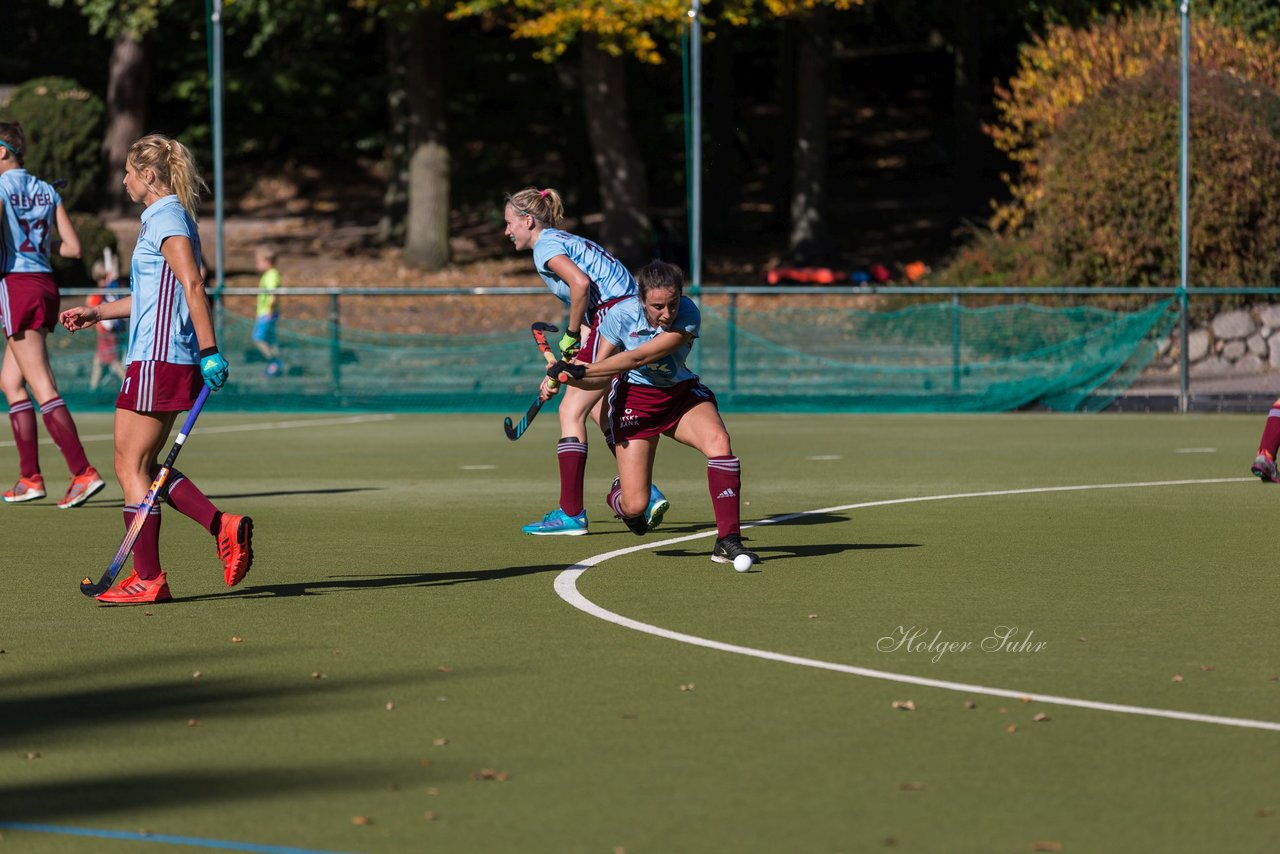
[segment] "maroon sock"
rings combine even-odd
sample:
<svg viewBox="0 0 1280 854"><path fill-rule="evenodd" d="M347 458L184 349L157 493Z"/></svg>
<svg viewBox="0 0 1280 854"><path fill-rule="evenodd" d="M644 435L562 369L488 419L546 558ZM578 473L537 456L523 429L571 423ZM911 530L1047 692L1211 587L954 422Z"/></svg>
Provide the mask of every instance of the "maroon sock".
<svg viewBox="0 0 1280 854"><path fill-rule="evenodd" d="M1274 459L1280 446L1280 399L1273 404L1267 418L1260 442L1259 451L1268 453Z"/></svg>
<svg viewBox="0 0 1280 854"><path fill-rule="evenodd" d="M709 458L707 466L709 492L711 497L716 521L718 538L722 538L730 534L740 533L740 495L741 489L740 460L734 456L718 456Z"/></svg>
<svg viewBox="0 0 1280 854"><path fill-rule="evenodd" d="M25 402L10 405L9 416L19 458L21 476L29 478L40 474L38 454L38 444L34 406L28 398Z"/></svg>
<svg viewBox="0 0 1280 854"><path fill-rule="evenodd" d="M216 535L214 524L220 515L214 504L188 479L180 471L174 470L171 475L172 479L167 490L167 502L176 510L194 520L212 534Z"/></svg>
<svg viewBox="0 0 1280 854"><path fill-rule="evenodd" d="M62 454L72 475L78 476L84 473L90 466L82 445L73 419L61 397L56 397L41 405L41 412L45 427L53 441Z"/></svg>
<svg viewBox="0 0 1280 854"><path fill-rule="evenodd" d="M158 542L161 523L161 506L157 504L152 507L147 520L143 525L132 551L134 570L141 580L151 580L157 577L161 572L158 550ZM130 527L137 511L137 505L126 505L123 510L126 531Z"/></svg>
<svg viewBox="0 0 1280 854"><path fill-rule="evenodd" d="M560 439L557 445L557 454L560 476L561 489L559 503L560 509L567 515L576 516L582 513L584 508L583 491L587 457L587 444L576 437L566 437Z"/></svg>

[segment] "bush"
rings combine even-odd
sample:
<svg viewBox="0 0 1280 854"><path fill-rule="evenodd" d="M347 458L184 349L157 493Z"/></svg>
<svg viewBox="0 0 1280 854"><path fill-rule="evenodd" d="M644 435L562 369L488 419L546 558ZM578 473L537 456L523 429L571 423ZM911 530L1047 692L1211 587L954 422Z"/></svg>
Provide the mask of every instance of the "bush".
<svg viewBox="0 0 1280 854"><path fill-rule="evenodd" d="M119 259L118 242L116 236L96 214L71 212L70 216L81 243L81 257L77 259L62 258L55 252L52 257L53 273L58 285L65 288L78 288L94 286L91 271L93 263L103 257L103 249L110 248ZM123 278L128 276L128 269L120 271Z"/></svg>
<svg viewBox="0 0 1280 854"><path fill-rule="evenodd" d="M1045 142L1040 179L1043 190L1031 228L1046 249L1049 263L1066 282L1102 285L1173 285L1178 283L1180 258L1179 71L1177 64L1152 65L1144 75L1121 82L1079 106ZM1273 189L1280 184L1280 94L1222 72L1198 69L1191 76L1189 280L1193 285L1268 286L1280 281L1280 208Z"/></svg>
<svg viewBox="0 0 1280 854"><path fill-rule="evenodd" d="M46 180L67 179L68 185L59 191L67 210L98 210L102 205L105 176L101 153L104 125L105 107L99 98L73 81L64 78L46 77L31 80L19 86L0 110L0 118L21 123L26 137L25 167L33 174Z"/></svg>
<svg viewBox="0 0 1280 854"><path fill-rule="evenodd" d="M1071 284L1054 278L1046 262L1046 257L1034 234L1007 234L975 229L969 241L953 255L951 259L934 271L930 278L935 284L959 286L1019 286L1032 287Z"/></svg>
<svg viewBox="0 0 1280 854"><path fill-rule="evenodd" d="M1143 76L1154 65L1179 61L1181 24L1177 15L1148 10L1106 19L1084 30L1055 25L1020 49L1019 69L1006 86L997 87L995 102L997 121L986 129L997 149L1006 153L1019 167L1017 174L1006 177L1012 200L998 207L990 224L1000 230L1015 231L1025 225L1041 199L1040 164L1044 154L1043 145L1073 110L1119 82ZM1201 68L1226 72L1280 91L1280 45L1274 39L1253 37L1232 26L1200 18L1193 29L1193 58ZM1239 20L1230 14L1231 3L1210 4L1210 13L1219 13L1222 20Z"/></svg>

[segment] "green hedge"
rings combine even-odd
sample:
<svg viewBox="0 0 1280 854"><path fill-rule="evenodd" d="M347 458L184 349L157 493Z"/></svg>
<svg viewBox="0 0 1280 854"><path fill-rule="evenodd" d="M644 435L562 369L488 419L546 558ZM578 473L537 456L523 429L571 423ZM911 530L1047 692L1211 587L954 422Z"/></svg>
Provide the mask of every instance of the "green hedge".
<svg viewBox="0 0 1280 854"><path fill-rule="evenodd" d="M102 205L105 176L101 153L105 116L105 107L98 97L72 80L55 77L42 77L25 82L15 90L0 110L0 118L21 122L26 138L25 166L29 172L46 180L66 179L68 185L59 192L68 211L98 211Z"/></svg>

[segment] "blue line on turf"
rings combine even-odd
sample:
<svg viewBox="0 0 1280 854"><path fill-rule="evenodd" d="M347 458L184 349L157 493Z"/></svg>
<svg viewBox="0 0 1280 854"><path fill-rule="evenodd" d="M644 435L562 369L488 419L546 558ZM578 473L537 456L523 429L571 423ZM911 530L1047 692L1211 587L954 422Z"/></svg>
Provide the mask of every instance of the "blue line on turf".
<svg viewBox="0 0 1280 854"><path fill-rule="evenodd" d="M306 849L293 847L267 845L172 835L131 832L7 821L0 821L0 829L8 829L108 839L161 843L238 851L255 852L259 854L342 854L329 850Z"/></svg>

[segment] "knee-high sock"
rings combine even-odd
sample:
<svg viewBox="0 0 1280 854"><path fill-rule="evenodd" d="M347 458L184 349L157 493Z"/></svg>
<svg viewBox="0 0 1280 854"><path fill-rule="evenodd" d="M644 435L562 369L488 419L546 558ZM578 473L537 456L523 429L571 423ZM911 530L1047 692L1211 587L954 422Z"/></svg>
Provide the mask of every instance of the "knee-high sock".
<svg viewBox="0 0 1280 854"><path fill-rule="evenodd" d="M162 572L158 552L158 542L161 523L161 504L153 504L147 520L143 525L132 551L134 570L141 579L148 580L156 578ZM138 509L137 505L126 505L123 509L124 522L126 530L131 526Z"/></svg>
<svg viewBox="0 0 1280 854"><path fill-rule="evenodd" d="M560 494L559 505L561 510L568 515L575 516L583 512L584 506L583 492L587 457L587 444L577 437L564 437L559 440L556 448L560 477Z"/></svg>
<svg viewBox="0 0 1280 854"><path fill-rule="evenodd" d="M30 478L40 474L38 454L38 440L36 432L36 423L33 403L29 400L10 406L9 416L19 458L21 476Z"/></svg>
<svg viewBox="0 0 1280 854"><path fill-rule="evenodd" d="M1264 428L1260 442L1259 451L1268 453L1274 459L1280 446L1280 400L1277 400L1272 406L1265 423Z"/></svg>
<svg viewBox="0 0 1280 854"><path fill-rule="evenodd" d="M740 495L741 489L740 460L735 456L717 456L708 459L707 470L709 491L712 501L717 528L717 537L722 538L730 534L740 533Z"/></svg>
<svg viewBox="0 0 1280 854"><path fill-rule="evenodd" d="M167 502L176 510L194 520L213 535L217 535L217 524L220 520L221 514L213 503L188 479L179 471L173 470L167 492Z"/></svg>
<svg viewBox="0 0 1280 854"><path fill-rule="evenodd" d="M56 397L41 405L41 411L44 424L54 443L61 452L72 475L78 476L84 473L90 466L72 417L61 397Z"/></svg>

